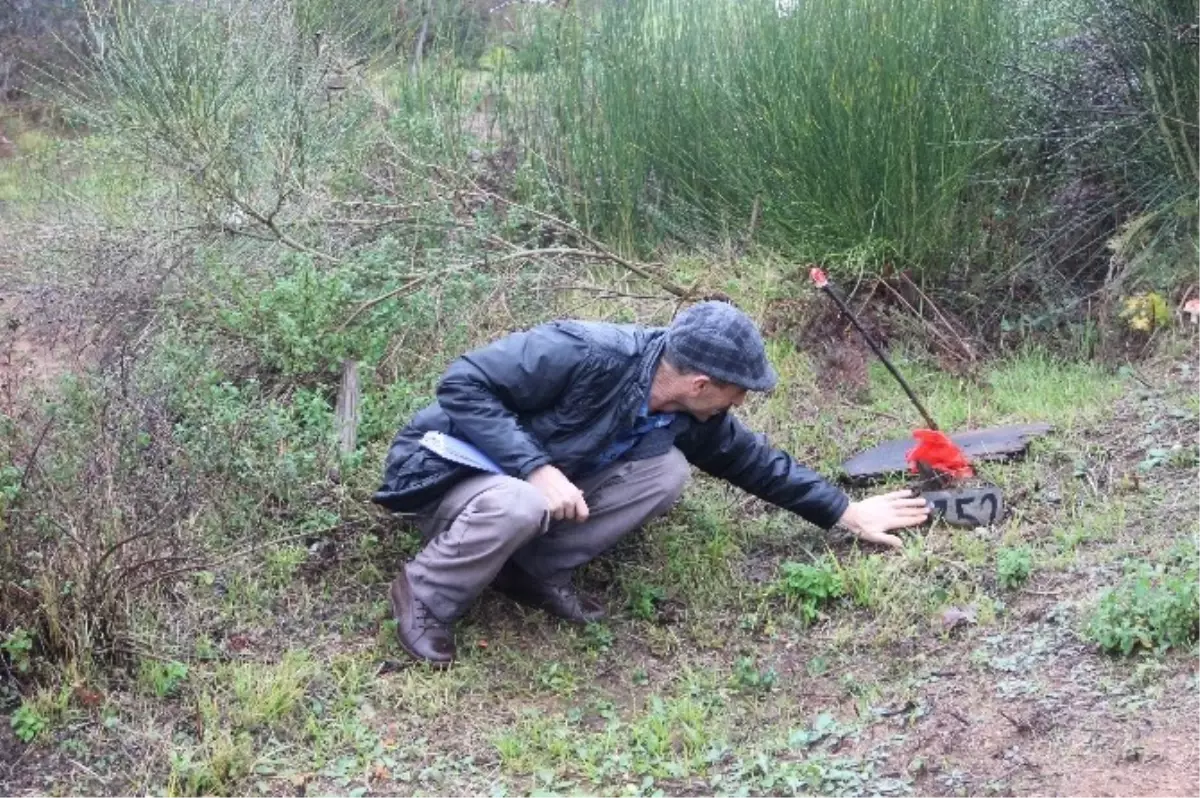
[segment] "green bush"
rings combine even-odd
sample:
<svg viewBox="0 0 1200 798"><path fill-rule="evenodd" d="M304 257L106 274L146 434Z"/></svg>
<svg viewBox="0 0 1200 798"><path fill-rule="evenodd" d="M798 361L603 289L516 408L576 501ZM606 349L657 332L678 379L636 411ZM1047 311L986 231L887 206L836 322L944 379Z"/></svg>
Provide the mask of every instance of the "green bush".
<svg viewBox="0 0 1200 798"><path fill-rule="evenodd" d="M735 663L733 672L730 681L734 688L743 692L769 692L775 687L778 681L778 673L772 668L759 669L753 657L741 657Z"/></svg>
<svg viewBox="0 0 1200 798"><path fill-rule="evenodd" d="M1087 626L1087 635L1107 652L1127 656L1139 649L1161 651L1194 643L1200 633L1200 572L1193 563L1190 567L1180 569L1160 565L1156 567L1142 566L1116 587L1103 594Z"/></svg>
<svg viewBox="0 0 1200 798"><path fill-rule="evenodd" d="M1028 579L1032 571L1033 563L1033 557L1031 549L1025 545L1016 547L1006 547L999 550L996 560L996 571L999 584L1006 589L1014 589L1024 584Z"/></svg>
<svg viewBox="0 0 1200 798"><path fill-rule="evenodd" d="M22 741L27 743L31 742L43 733L49 726L49 720L37 710L37 708L27 703L23 703L13 714L10 719L10 724L16 737Z"/></svg>
<svg viewBox="0 0 1200 798"><path fill-rule="evenodd" d="M843 575L837 563L831 560L824 560L814 565L791 562L781 562L779 576L769 590L771 594L783 597L788 607L798 611L805 623L812 623L817 617L819 608L826 603L845 594L845 585Z"/></svg>
<svg viewBox="0 0 1200 798"><path fill-rule="evenodd" d="M247 230L308 252L312 242L301 241L291 225L313 200L311 192L340 174L357 172L358 156L367 150L358 140L369 105L361 100L333 102L329 90L330 76L338 73L335 46L320 46L302 32L288 0L259 3L240 0L226 4L169 4L134 0L114 4L110 13L90 17L87 32L92 48L79 56L79 74L66 88L65 102L94 131L113 136L176 183L175 203L181 198L213 228Z"/></svg>
<svg viewBox="0 0 1200 798"><path fill-rule="evenodd" d="M666 592L660 587L639 582L636 582L628 587L629 603L629 609L634 618L649 621L655 618L657 604L666 598Z"/></svg>

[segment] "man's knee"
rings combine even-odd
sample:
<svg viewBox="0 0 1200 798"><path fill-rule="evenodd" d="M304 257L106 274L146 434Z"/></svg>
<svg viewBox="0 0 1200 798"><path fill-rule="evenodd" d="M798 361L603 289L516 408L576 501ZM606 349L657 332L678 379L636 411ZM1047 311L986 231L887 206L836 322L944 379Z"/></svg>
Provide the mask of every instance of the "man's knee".
<svg viewBox="0 0 1200 798"><path fill-rule="evenodd" d="M471 502L470 511L477 517L494 519L509 534L522 540L530 538L542 533L547 529L549 518L545 499L537 489L525 481L511 478L483 491Z"/></svg>
<svg viewBox="0 0 1200 798"><path fill-rule="evenodd" d="M681 451L673 447L667 454L663 456L656 482L661 498L657 508L659 512L665 512L678 501L690 479L691 472L690 465Z"/></svg>

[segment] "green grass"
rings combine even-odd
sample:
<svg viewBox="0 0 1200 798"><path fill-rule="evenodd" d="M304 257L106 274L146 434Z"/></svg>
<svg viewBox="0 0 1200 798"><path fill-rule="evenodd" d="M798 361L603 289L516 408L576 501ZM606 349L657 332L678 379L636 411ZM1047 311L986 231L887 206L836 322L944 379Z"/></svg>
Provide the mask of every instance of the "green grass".
<svg viewBox="0 0 1200 798"><path fill-rule="evenodd" d="M974 428L1010 423L1049 421L1065 431L1096 420L1126 388L1101 366L1060 360L1041 350L1033 349L987 368L978 384L903 358L897 364L941 428L949 430ZM923 425L919 415L881 364L872 363L872 410L915 418L912 427Z"/></svg>
<svg viewBox="0 0 1200 798"><path fill-rule="evenodd" d="M950 432L999 425L1046 421L1064 434L1088 427L1104 416L1117 398L1130 389L1129 383L1096 364L1065 361L1035 348L985 367L977 380L956 377L913 355L892 352L891 358L941 428ZM883 364L871 363L866 401L860 404L847 400L815 412L813 395L829 390L818 385L813 359L785 342L772 341L770 355L780 375L780 385L770 397L753 401L747 408L752 423L770 433L780 444L823 473L835 473L846 458L883 440L911 437L911 430L927 426ZM846 436L838 430L853 424L854 435Z"/></svg>
<svg viewBox="0 0 1200 798"><path fill-rule="evenodd" d="M1003 472L1010 490L1061 483L1059 503L1020 502L1021 516L993 534L940 527L909 536L903 553L870 552L826 541L815 564L806 552L818 539L772 510L748 515L730 504L726 489L703 481L689 489L682 506L592 569L611 578L605 594L614 618L594 628L577 629L488 595L460 626L461 663L447 673L414 666L377 676L380 661L402 660L378 596L390 570L374 563L392 556L396 541L344 541L338 562L319 576L287 579L300 554L285 546L223 573L225 616L214 626L212 587L196 581L195 603L176 613L177 628L208 633L235 660L188 659L186 675L166 664L147 664L142 689L122 710L120 722L108 728L76 704L69 691L44 693L16 722L37 741L84 738L98 752L137 721L153 728L136 737L153 752L129 784L169 794L288 793L300 782L319 792L383 791L401 794L448 792L655 794L693 790L759 794L799 791L864 793L929 787L903 758L905 726L877 713L916 703L901 719L920 728L932 671L967 667L998 698L1047 682L1056 649L1087 629L1092 606L1109 619L1130 614L1104 595L1104 567L1171 533L1167 522L1136 526L1152 495L1095 497L1073 476L1088 433L1074 429ZM1119 668L1110 676L1145 702L1168 696L1176 661L1156 649L1157 666ZM1066 625L1029 625L1025 620L1026 588L1056 595L1032 598L1044 609L1069 600L1081 606ZM200 719L168 745L152 718L165 707L182 707ZM1027 551L1034 566L1023 580L1004 585L996 570L1015 551ZM1060 530L1090 530L1069 559L1054 559ZM1140 598L1134 617L1174 619L1165 593L1150 603ZM939 618L950 608L969 608L974 622L946 632ZM841 589L821 589L816 619L798 606L833 579ZM999 370L1010 375L1045 373L1018 361ZM665 602L683 606L686 619L666 617ZM1186 546L1166 560L1187 563ZM835 417L854 408L828 406ZM240 634L252 642L229 649Z"/></svg>
<svg viewBox="0 0 1200 798"><path fill-rule="evenodd" d="M148 244L142 225L185 222L171 294L148 301L155 324L132 349L150 353L61 397L31 480L3 467L4 585L0 638L8 729L32 745L11 772L17 792L88 794L839 794L1067 792L1046 779L1062 762L1021 769L1039 782L1006 784L1011 763L977 751L933 749L958 709L993 722L987 740L1034 758L1085 749L1110 760L1106 735L1125 735L1101 697L1115 684L1161 716L1196 704L1187 682L1186 556L1157 557L1196 528L1187 478L1194 452L1151 457L1195 436L1195 387L1176 378L1195 343L1174 337L1152 369L1153 390L1129 396L1134 379L1032 349L984 364L973 381L946 374L921 349L896 346L896 359L946 428L1048 419L1057 428L1021 461L983 470L1011 499L1013 517L994 530L931 528L904 532L904 550L884 552L819 530L708 478L697 478L676 509L587 568L582 583L608 603L610 619L579 629L486 592L458 626L459 664L444 673L410 662L397 644L386 585L420 544L411 528L368 503L395 428L428 400L443 365L467 346L557 314L666 322L676 303L611 296L582 307L583 295L548 288L559 277L641 291L627 274L602 266L473 271L356 309L397 289L408 271L476 261L484 248L533 240L525 211L480 205L469 183L429 199L446 170L413 168L412 159L445 160L456 170L471 147L486 151L472 179L491 180L489 145L454 131L480 120L458 105L492 90L493 75L367 67L371 118L353 131L324 128L364 119L311 93L325 61L308 59L308 31L284 19L280 32L214 25L125 39L108 65L131 83L121 113L176 137L214 123L213 157L249 167L237 189L293 192L277 220L300 238L291 245L211 229L185 172L194 149L159 150L155 171L120 128L54 146L24 140L46 169L43 187L0 176L27 209L78 214ZM621 42L624 20L589 45L579 93L546 91L544 101L605 100L568 143L518 167L517 186L624 239L681 234L681 214L717 237L738 237L758 197L760 233L800 249L815 242L848 264L938 251L972 207L960 181L980 152L952 146L959 136L979 134L978 105L941 56L986 57L987 18L947 49L936 25L990 4L821 3L803 12L844 18L734 16L742 5L625 4L660 11L646 35ZM768 342L782 385L738 411L749 425L831 477L848 455L921 424L891 379L874 364L862 398L822 390L815 358L781 336ZM724 255L664 256L664 271L683 284L722 287L755 312L797 290L779 277L779 260L738 258L734 240ZM342 358L358 360L365 388L358 452L332 456L332 407ZM195 565L112 605L122 624L102 628L72 600L96 585L127 585L148 568ZM998 718L1035 696L1049 712L1076 712L1047 750ZM25 463L39 424L0 424L10 462ZM550 43L521 101L561 80ZM1089 634L1133 641L1140 663L1103 656ZM636 86L651 92L646 102L616 107L604 98ZM872 19L904 35L847 38ZM206 80L155 84L153 76L191 68ZM1127 561L1162 564L1143 590ZM702 48L753 35L770 46ZM691 94L655 83L681 75L693 80ZM671 191L648 199L649 168ZM322 156L302 170L294 157L312 145ZM751 113L759 89L783 94ZM678 37L652 27L664 18L679 22ZM337 263L303 250L325 242ZM311 71L289 92L293 63ZM159 276L157 258L129 270ZM792 85L796 60L813 68ZM947 627L951 610L972 620Z"/></svg>
<svg viewBox="0 0 1200 798"><path fill-rule="evenodd" d="M13 158L0 159L0 198L4 218L27 222L51 220L62 222L71 218L85 218L119 226L146 227L151 217L157 225L168 212L167 193L171 191L169 184L153 173L143 158L129 150L127 143L114 136L97 133L71 138L58 138L36 131L28 131L17 138L18 152ZM149 207L156 208L153 215L146 214Z"/></svg>
<svg viewBox="0 0 1200 798"><path fill-rule="evenodd" d="M966 183L988 153L1004 122L988 95L1001 63L1015 51L1015 29L1007 4L993 1L907 3L825 0L803 3L782 19L770 3L692 3L685 0L641 0L616 7L598 3L591 12L545 20L540 35L553 41L556 59L532 79L539 89L529 125L553 122L532 134L562 190L559 197L587 227L627 246L666 239L719 242L745 237L753 219L762 241L788 252L875 263L894 257L930 267L949 250L970 214Z"/></svg>

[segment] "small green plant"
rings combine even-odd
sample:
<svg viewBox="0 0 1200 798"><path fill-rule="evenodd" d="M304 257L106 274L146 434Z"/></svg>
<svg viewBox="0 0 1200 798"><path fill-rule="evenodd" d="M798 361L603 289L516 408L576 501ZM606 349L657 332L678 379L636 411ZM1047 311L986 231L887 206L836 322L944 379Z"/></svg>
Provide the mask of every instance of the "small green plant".
<svg viewBox="0 0 1200 798"><path fill-rule="evenodd" d="M161 698L177 694L180 686L186 678L189 670L187 665L177 661L163 662L144 660L142 666L142 675L144 682L148 685L155 695Z"/></svg>
<svg viewBox="0 0 1200 798"><path fill-rule="evenodd" d="M768 692L774 687L778 680L778 675L773 668L759 669L752 657L741 657L736 661L730 683L737 689L744 692Z"/></svg>
<svg viewBox="0 0 1200 798"><path fill-rule="evenodd" d="M873 608L879 603L881 593L885 588L885 580L884 571L887 565L887 559L878 555L855 557L840 570L843 580L844 592L858 607Z"/></svg>
<svg viewBox="0 0 1200 798"><path fill-rule="evenodd" d="M535 678L537 683L543 688L550 691L560 693L572 693L576 686L576 677L569 667L557 661L552 661L543 664L538 668Z"/></svg>
<svg viewBox="0 0 1200 798"><path fill-rule="evenodd" d="M1148 449L1145 456L1138 464L1138 469L1143 472L1149 471L1160 466L1183 469L1194 468L1197 463L1198 455L1198 448L1193 444L1184 445L1179 442L1169 448L1165 447L1153 447Z"/></svg>
<svg viewBox="0 0 1200 798"><path fill-rule="evenodd" d="M611 648L614 641L613 632L605 624L597 623L588 623L583 630L583 645L587 650L605 651Z"/></svg>
<svg viewBox="0 0 1200 798"><path fill-rule="evenodd" d="M20 491L24 472L18 467L11 465L0 466L0 508L12 503Z"/></svg>
<svg viewBox="0 0 1200 798"><path fill-rule="evenodd" d="M1163 651L1195 642L1200 632L1200 590L1196 581L1200 574L1194 565L1181 571L1144 566L1102 596L1087 627L1087 635L1109 653L1128 656L1137 650Z"/></svg>
<svg viewBox="0 0 1200 798"><path fill-rule="evenodd" d="M306 651L290 651L276 664L245 662L232 664L220 675L231 683L235 704L232 720L240 729L251 730L269 726L290 717L300 705L310 684L321 670Z"/></svg>
<svg viewBox="0 0 1200 798"><path fill-rule="evenodd" d="M271 586L278 588L286 587L293 579L298 569L308 558L308 550L301 546L287 546L271 552L267 555L266 580Z"/></svg>
<svg viewBox="0 0 1200 798"><path fill-rule="evenodd" d="M792 562L785 562L780 565L780 575L768 592L783 597L790 608L797 609L806 624L816 620L820 606L845 594L845 581L836 561L826 559L812 565Z"/></svg>
<svg viewBox="0 0 1200 798"><path fill-rule="evenodd" d="M629 607L632 615L641 620L652 621L655 616L656 605L666 597L665 591L660 587L638 582L629 587Z"/></svg>
<svg viewBox="0 0 1200 798"><path fill-rule="evenodd" d="M24 702L11 716L10 723L14 733L20 740L26 743L32 742L48 728L49 720L33 706Z"/></svg>
<svg viewBox="0 0 1200 798"><path fill-rule="evenodd" d="M1169 325L1171 318L1170 311L1167 301L1158 292L1149 292L1136 295L1125 299L1120 316L1133 331L1149 332L1156 328Z"/></svg>
<svg viewBox="0 0 1200 798"><path fill-rule="evenodd" d="M1033 558L1031 550L1025 546L1016 546L999 549L996 562L997 578L1000 585L1006 589L1015 589L1027 581L1032 571Z"/></svg>
<svg viewBox="0 0 1200 798"><path fill-rule="evenodd" d="M9 633L0 647L8 657L13 667L20 673L28 673L32 664L31 654L33 645L33 638L30 632L22 627L18 627Z"/></svg>

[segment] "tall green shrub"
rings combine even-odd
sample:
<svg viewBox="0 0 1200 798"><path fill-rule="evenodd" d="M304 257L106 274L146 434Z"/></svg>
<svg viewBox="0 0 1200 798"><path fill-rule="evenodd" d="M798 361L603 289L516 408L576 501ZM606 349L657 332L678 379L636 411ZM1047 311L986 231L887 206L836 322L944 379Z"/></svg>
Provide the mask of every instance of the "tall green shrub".
<svg viewBox="0 0 1200 798"><path fill-rule="evenodd" d="M566 187L562 200L588 228L631 246L656 242L663 237L740 236L754 223L764 242L791 252L828 253L862 247L915 264L936 263L949 253L970 209L971 178L1004 114L988 94L1012 43L1009 4L995 0L810 0L783 14L769 1L632 0L584 6L578 17L559 17L555 63L533 81L540 101L531 125L541 154Z"/></svg>
<svg viewBox="0 0 1200 798"><path fill-rule="evenodd" d="M175 180L184 196L210 216L234 217L260 226L295 248L303 247L286 233L286 224L311 197L310 191L350 165L362 149L354 146L367 109L363 103L345 102L336 88L345 80L335 47L303 34L290 0L232 0L226 3L164 4L140 0L118 0L105 14L92 14L88 28L89 50L79 55L80 79L72 83L71 107L94 131L105 133L142 156L164 177Z"/></svg>

